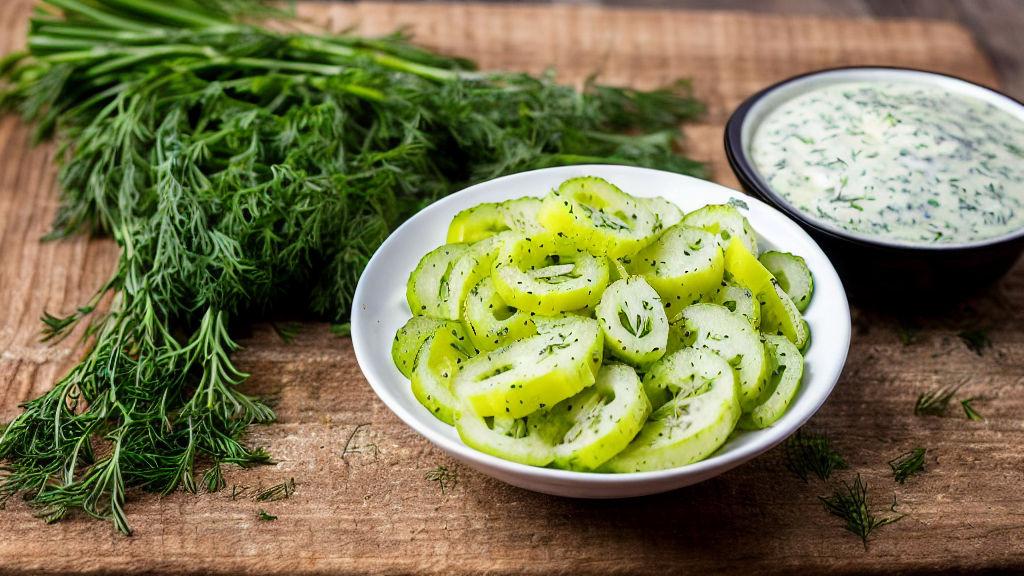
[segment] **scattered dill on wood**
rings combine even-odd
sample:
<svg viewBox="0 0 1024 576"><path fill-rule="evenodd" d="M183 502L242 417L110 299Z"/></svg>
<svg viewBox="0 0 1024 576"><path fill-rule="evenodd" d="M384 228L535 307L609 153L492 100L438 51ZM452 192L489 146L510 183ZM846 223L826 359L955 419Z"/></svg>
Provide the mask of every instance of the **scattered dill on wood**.
<svg viewBox="0 0 1024 576"><path fill-rule="evenodd" d="M823 481L827 480L835 470L848 468L845 460L832 446L831 441L827 436L798 430L796 434L790 437L784 444L783 449L786 466L789 470L806 483L812 474Z"/></svg>
<svg viewBox="0 0 1024 576"><path fill-rule="evenodd" d="M439 465L425 474L425 479L432 482L435 482L439 485L442 495L453 489L458 483L458 474L457 470L448 468L447 466Z"/></svg>
<svg viewBox="0 0 1024 576"><path fill-rule="evenodd" d="M950 402L961 386L960 384L955 386L943 386L927 392L921 393L918 397L914 409L914 414L920 416L942 416L947 412Z"/></svg>
<svg viewBox="0 0 1024 576"><path fill-rule="evenodd" d="M296 322L290 322L285 324L281 324L276 322L272 322L271 325L274 330L282 341L286 344L291 344L302 328L302 325Z"/></svg>
<svg viewBox="0 0 1024 576"><path fill-rule="evenodd" d="M342 453L342 459L351 454L370 454L375 461L379 454L378 446L374 443L370 442L364 444L354 442L361 430L371 427L371 423L363 423L356 426L350 434L344 446Z"/></svg>
<svg viewBox="0 0 1024 576"><path fill-rule="evenodd" d="M872 512L868 501L868 488L859 473L852 484L844 481L841 486L835 488L832 495L828 497L819 497L828 512L843 520L845 529L860 537L866 550L869 536L876 529L882 526L893 523L903 518L903 515L879 517ZM896 501L894 495L891 511L895 513Z"/></svg>
<svg viewBox="0 0 1024 576"><path fill-rule="evenodd" d="M278 519L278 516L270 514L264 510L260 509L257 514L258 519L261 521L274 521Z"/></svg>
<svg viewBox="0 0 1024 576"><path fill-rule="evenodd" d="M294 493L296 485L294 479L290 479L286 482L275 485L265 489L257 490L253 496L253 501L264 502L269 502L281 500L289 498Z"/></svg>
<svg viewBox="0 0 1024 576"><path fill-rule="evenodd" d="M981 329L971 329L962 331L958 333L958 337L962 340L969 350L980 356L983 355L985 349L991 347L992 343L988 336L986 331Z"/></svg>
<svg viewBox="0 0 1024 576"><path fill-rule="evenodd" d="M978 398L973 397L962 400L961 402L966 418L973 421L983 421L984 417L973 408L972 402Z"/></svg>
<svg viewBox="0 0 1024 576"><path fill-rule="evenodd" d="M918 447L899 456L888 462L892 470L896 482L903 484L909 476L918 473L923 472L925 467L925 457L927 449Z"/></svg>
<svg viewBox="0 0 1024 576"><path fill-rule="evenodd" d="M351 335L351 323L348 322L344 323L340 323L332 324L329 328L329 330L333 335L341 337L346 337Z"/></svg>

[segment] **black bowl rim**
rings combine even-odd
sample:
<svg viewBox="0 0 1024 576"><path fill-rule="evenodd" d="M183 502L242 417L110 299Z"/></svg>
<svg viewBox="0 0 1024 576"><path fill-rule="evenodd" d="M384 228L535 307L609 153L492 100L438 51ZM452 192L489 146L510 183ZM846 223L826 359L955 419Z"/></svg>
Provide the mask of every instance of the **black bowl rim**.
<svg viewBox="0 0 1024 576"><path fill-rule="evenodd" d="M1024 226L1013 232L993 238L961 243L931 244L917 244L880 240L871 240L823 226L783 199L769 186L762 179L748 158L743 145L742 132L744 123L751 108L768 94L787 85L810 77L844 71L858 71L885 70L920 73L957 80L997 95L1021 107L1022 119L1024 121L1024 102L995 89L954 75L917 68L879 65L855 65L820 69L789 77L768 86L745 99L732 113L726 124L724 132L724 148L729 165L743 186L806 227L810 228L823 235L849 243L880 249L901 252L929 253L972 250L1006 244L1024 239Z"/></svg>

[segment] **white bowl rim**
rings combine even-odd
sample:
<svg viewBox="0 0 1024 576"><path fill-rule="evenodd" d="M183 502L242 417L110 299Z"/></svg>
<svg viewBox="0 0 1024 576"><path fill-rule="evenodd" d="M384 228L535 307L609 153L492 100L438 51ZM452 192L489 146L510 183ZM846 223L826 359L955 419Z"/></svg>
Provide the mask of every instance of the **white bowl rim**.
<svg viewBox="0 0 1024 576"><path fill-rule="evenodd" d="M771 194L771 198L831 235L864 243L898 249L937 251L982 248L1024 237L1024 226L998 236L962 242L924 243L879 237L838 227L797 208L767 183L753 161L750 149L754 132L767 115L780 105L814 89L833 84L869 80L901 81L933 84L954 93L993 105L1024 122L1024 103L998 90L949 74L912 68L884 66L847 66L814 71L787 78L756 93L736 109L742 112L740 130L740 151L759 187Z"/></svg>
<svg viewBox="0 0 1024 576"><path fill-rule="evenodd" d="M447 452L467 461L511 475L556 481L580 482L600 486L612 486L661 481L705 473L715 476L770 450L799 429L817 412L831 394L845 365L851 336L851 324L848 301L839 276L816 242L797 224L779 210L756 198L715 183L679 174L638 167L600 164L560 166L511 174L476 184L447 196L429 205L397 228L377 250L366 266L355 291L352 307L351 334L355 355L366 379L383 403L406 424L429 441ZM828 266L827 270L815 270L816 287L825 286L839 289L835 294L846 311L844 318L836 319L836 337L840 339L842 355L823 368L823 378L827 383L803 416L784 427L777 424L751 433L759 435L759 440L724 452L717 451L704 460L674 468L647 472L613 473L582 472L532 466L506 460L476 450L459 441L435 433L422 422L422 415L412 414L402 406L370 364L370 340L362 336L371 329L370 320L359 313L369 289L363 281L365 270L369 270L390 243L395 242L414 219L428 217L433 212L441 211L460 197L479 189L507 183L528 174L567 171L585 170L594 175L615 179L603 173L610 171L634 171L640 174L665 174L698 182L703 186L710 185L776 213L791 225L791 232L818 249Z"/></svg>

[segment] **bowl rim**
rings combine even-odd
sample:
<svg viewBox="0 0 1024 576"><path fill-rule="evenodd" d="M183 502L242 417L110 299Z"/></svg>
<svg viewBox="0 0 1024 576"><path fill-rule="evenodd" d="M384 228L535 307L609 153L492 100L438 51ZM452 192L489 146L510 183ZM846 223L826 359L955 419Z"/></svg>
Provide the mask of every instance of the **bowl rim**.
<svg viewBox="0 0 1024 576"><path fill-rule="evenodd" d="M671 480L706 473L712 475L723 473L775 447L800 428L817 413L832 393L842 374L848 356L852 332L849 304L842 281L827 255L810 235L797 224L792 222L794 232L816 248L829 266L827 270L814 271L829 279L823 285L835 286L838 302L845 311L845 323L841 317L830 326L838 331L836 337L840 339L842 354L822 369L827 384L808 411L786 427L773 426L754 432L765 435L766 441L741 446L727 453L727 459L717 452L700 461L678 467L662 470L613 474L565 470L527 465L499 458L472 448L458 440L434 433L421 419L422 415L413 414L402 405L370 363L373 343L368 334L374 330L372 318L359 312L364 309L369 288L361 276L353 298L352 339L356 359L368 383L387 408L421 436L448 453L469 462L514 476L559 482L583 483L605 487L629 485ZM789 220L786 215L767 203L723 185L680 174L638 167L617 165L572 165L545 168L507 175L470 186L434 202L395 229L369 260L364 270L369 270L393 242L398 244L404 230L416 219L443 210L461 196L474 193L478 188L514 180L524 175L542 172L557 172L569 169L598 172L610 169L663 174L697 181L742 196L746 201L755 202Z"/></svg>
<svg viewBox="0 0 1024 576"><path fill-rule="evenodd" d="M770 94L795 83L803 82L815 77L835 75L840 77L848 73L877 71L890 72L895 74L906 73L915 77L930 76L968 85L973 89L983 91L1019 109L1016 114L1024 123L1024 102L995 89L955 75L910 67L878 65L855 65L833 67L815 70L789 77L761 89L744 100L729 117L724 130L724 146L728 164L743 186L802 225L834 239L872 248L899 252L934 253L980 249L1024 239L1024 225L1017 229L999 236L964 242L952 242L937 244L926 244L873 237L825 224L793 206L762 179L760 174L747 154L743 134L750 112L759 102ZM777 104L791 100L795 95Z"/></svg>

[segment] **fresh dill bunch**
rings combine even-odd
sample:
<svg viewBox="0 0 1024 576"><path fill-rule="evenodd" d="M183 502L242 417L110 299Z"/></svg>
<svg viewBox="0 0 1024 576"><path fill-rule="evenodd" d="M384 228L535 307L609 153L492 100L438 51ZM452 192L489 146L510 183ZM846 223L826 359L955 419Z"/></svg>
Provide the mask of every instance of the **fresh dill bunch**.
<svg viewBox="0 0 1024 576"><path fill-rule="evenodd" d="M848 468L845 460L832 446L830 439L823 434L807 433L799 429L796 434L787 439L783 446L783 451L786 467L794 474L806 483L812 475L817 476L820 480L825 481L830 477L835 470Z"/></svg>
<svg viewBox="0 0 1024 576"><path fill-rule="evenodd" d="M965 413L966 418L973 421L983 421L984 417L973 408L972 402L978 398L973 397L961 400L961 405Z"/></svg>
<svg viewBox="0 0 1024 576"><path fill-rule="evenodd" d="M957 335L962 340L969 350L980 356L984 354L985 349L991 347L992 343L986 331L982 329L961 330Z"/></svg>
<svg viewBox="0 0 1024 576"><path fill-rule="evenodd" d="M440 489L442 494L445 494L457 485L459 480L457 470L449 468L443 465L439 465L425 474L425 479L429 481L437 483Z"/></svg>
<svg viewBox="0 0 1024 576"><path fill-rule="evenodd" d="M82 233L110 235L122 250L115 271L90 300L68 315L43 313L44 339L58 339L83 322L92 345L85 358L0 432L0 500L21 491L47 520L58 520L77 510L112 521L121 532L131 533L124 508L129 489L197 491L197 473L209 491L224 487L222 464L249 466L269 462L269 453L240 440L249 425L272 422L275 415L266 402L239 391L248 376L233 364L235 330L282 310L345 324L356 283L370 256L395 227L426 204L469 184L511 172L561 164L608 163L638 165L700 175L704 166L677 154L680 124L703 111L685 82L646 92L588 82L581 90L556 83L554 76L475 71L470 62L417 48L398 35L375 38L272 30L253 23L274 10L255 0L41 0L31 20L27 51L6 56L0 64L0 107L35 123L37 138L57 137L61 202L50 238ZM197 471L197 461L210 464L207 472ZM98 306L111 295L109 309Z"/></svg>
<svg viewBox="0 0 1024 576"><path fill-rule="evenodd" d="M859 537L866 549L870 534L876 529L882 526L893 523L903 518L903 514L884 517L878 517L872 511L868 502L868 488L858 473L852 484L845 482L834 490L832 495L828 497L819 497L828 512L843 520L845 529ZM896 501L894 496L890 510L895 513Z"/></svg>
<svg viewBox="0 0 1024 576"><path fill-rule="evenodd" d="M920 416L930 415L931 416L943 416L948 410L949 405L954 396L959 389L960 385L954 386L943 386L927 392L921 393L917 398L914 409L914 414Z"/></svg>
<svg viewBox="0 0 1024 576"><path fill-rule="evenodd" d="M923 472L925 467L925 461L926 449L918 447L899 456L888 462L892 470L896 482L903 484L908 477L917 473Z"/></svg>

